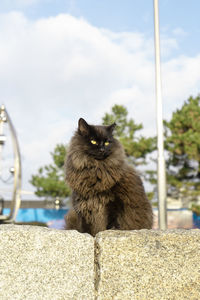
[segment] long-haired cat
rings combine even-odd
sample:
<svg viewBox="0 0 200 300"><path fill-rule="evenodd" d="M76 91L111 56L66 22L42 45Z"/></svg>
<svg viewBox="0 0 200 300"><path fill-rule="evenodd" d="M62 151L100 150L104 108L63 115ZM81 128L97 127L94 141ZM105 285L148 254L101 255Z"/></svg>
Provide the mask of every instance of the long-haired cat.
<svg viewBox="0 0 200 300"><path fill-rule="evenodd" d="M66 229L75 229L82 233L86 232L94 236L100 231L111 229L128 230L151 229L153 220L152 213L152 208L145 194L142 182L135 170L127 163L122 145L113 135L115 124L108 126L99 126L89 125L85 120L81 118L78 124L78 129L71 140L65 164L66 176L66 180L72 190L72 208L65 217L66 225Z"/></svg>

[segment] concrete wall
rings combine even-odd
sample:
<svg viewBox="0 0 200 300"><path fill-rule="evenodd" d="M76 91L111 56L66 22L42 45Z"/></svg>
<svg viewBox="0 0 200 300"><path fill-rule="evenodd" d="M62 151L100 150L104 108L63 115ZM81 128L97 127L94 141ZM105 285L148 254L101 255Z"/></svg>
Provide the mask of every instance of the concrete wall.
<svg viewBox="0 0 200 300"><path fill-rule="evenodd" d="M159 231L107 231L99 233L94 240L89 234L81 234L75 231L64 231L32 226L0 225L0 299L19 300L31 300L83 299L87 300L94 299L117 299L122 300L127 299L155 300L168 299L189 299L200 299L200 266L199 262L200 252L200 230L171 230L163 232Z"/></svg>

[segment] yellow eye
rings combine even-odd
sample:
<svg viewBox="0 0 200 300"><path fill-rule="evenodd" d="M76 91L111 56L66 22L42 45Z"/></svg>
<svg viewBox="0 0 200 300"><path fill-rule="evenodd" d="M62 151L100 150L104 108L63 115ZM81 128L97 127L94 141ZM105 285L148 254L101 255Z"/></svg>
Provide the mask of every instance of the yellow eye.
<svg viewBox="0 0 200 300"><path fill-rule="evenodd" d="M104 145L107 146L109 145L109 142L105 142Z"/></svg>
<svg viewBox="0 0 200 300"><path fill-rule="evenodd" d="M98 143L94 140L91 140L91 143L94 145Z"/></svg>

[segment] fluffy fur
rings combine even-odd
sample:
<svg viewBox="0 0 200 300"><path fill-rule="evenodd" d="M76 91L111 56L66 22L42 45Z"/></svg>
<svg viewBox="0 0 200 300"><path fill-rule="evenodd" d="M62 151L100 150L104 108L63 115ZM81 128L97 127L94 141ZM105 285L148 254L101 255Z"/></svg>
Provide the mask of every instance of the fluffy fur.
<svg viewBox="0 0 200 300"><path fill-rule="evenodd" d="M86 232L94 236L100 231L108 229L133 230L145 228L151 230L153 219L151 206L145 194L142 182L140 178L136 172L126 161L123 148L118 140L115 139L112 134L115 124L108 126L98 126L88 125L85 120L80 119L78 129L71 140L65 164L66 176L66 180L72 190L72 208L65 217L66 223L66 229L75 229L81 232Z"/></svg>

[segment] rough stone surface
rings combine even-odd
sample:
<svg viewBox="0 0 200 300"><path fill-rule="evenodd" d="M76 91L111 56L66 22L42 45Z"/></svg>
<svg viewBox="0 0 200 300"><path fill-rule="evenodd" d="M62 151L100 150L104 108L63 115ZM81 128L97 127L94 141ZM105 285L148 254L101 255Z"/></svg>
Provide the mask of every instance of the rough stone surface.
<svg viewBox="0 0 200 300"><path fill-rule="evenodd" d="M81 234L75 231L64 231L32 226L0 225L0 300L30 300L85 299L89 300L94 298L94 241L92 237L86 234Z"/></svg>
<svg viewBox="0 0 200 300"><path fill-rule="evenodd" d="M200 230L184 230L150 231L146 230L136 231L107 231L99 233L95 239L87 234L81 234L76 231L65 231L32 226L0 225L0 300L42 300L79 299L84 300L97 299L132 300L136 299L143 300L183 300L200 300L200 266L199 262L200 252Z"/></svg>
<svg viewBox="0 0 200 300"><path fill-rule="evenodd" d="M142 230L140 231L109 231L99 233L96 237L96 279L97 299L116 299L114 300L130 299L151 300L149 299L160 300L181 300L185 299L192 300L200 300L200 230L169 230L164 232L160 231L154 231Z"/></svg>

